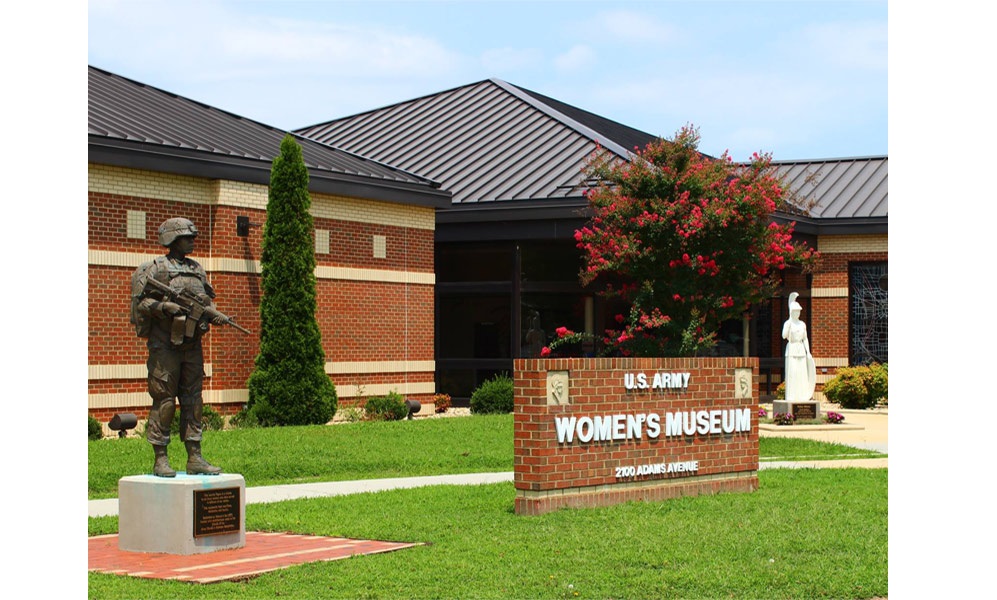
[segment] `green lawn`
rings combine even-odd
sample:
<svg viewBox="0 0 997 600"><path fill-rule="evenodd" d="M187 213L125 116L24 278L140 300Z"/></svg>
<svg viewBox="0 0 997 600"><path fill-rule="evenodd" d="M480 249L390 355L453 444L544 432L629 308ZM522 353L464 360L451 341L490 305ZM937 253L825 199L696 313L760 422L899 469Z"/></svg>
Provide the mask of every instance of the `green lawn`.
<svg viewBox="0 0 997 600"><path fill-rule="evenodd" d="M515 492L512 484L444 486L246 506L246 529L427 543L417 548L332 562L307 564L269 573L243 582L202 585L90 573L89 598L98 598L502 598L869 598L888 595L887 469L778 469L759 472L760 486L757 492L681 498L657 503L631 503L601 509L565 510L535 517L516 516L512 511ZM115 532L117 518L90 519L90 535Z"/></svg>
<svg viewBox="0 0 997 600"><path fill-rule="evenodd" d="M426 543L416 548L331 562L310 563L265 574L248 580L205 585L88 573L89 598L581 598L868 598L887 596L888 514L887 469L777 469L760 471L757 492L681 498L657 503L631 503L599 509L564 510L536 517L514 515L512 483L472 486L441 486L246 506L246 529ZM279 483L512 470L512 418L506 415L404 422L208 432L203 447L208 458L232 472L242 472L249 486ZM152 453L143 439L90 442L90 498L115 496L118 477L149 471ZM783 438L761 438L762 457L851 455L854 448ZM117 517L88 518L89 536L117 532ZM174 444L173 466L181 466L184 456L179 444Z"/></svg>
<svg viewBox="0 0 997 600"><path fill-rule="evenodd" d="M365 422L327 426L294 427L216 431L206 432L202 446L206 458L226 471L242 474L248 487L277 484L484 472L512 471L513 467L513 415L478 415L473 417L387 422ZM90 499L117 497L117 481L124 476L151 472L153 453L145 439L133 437L125 439L108 439L89 442L88 494ZM760 460L826 459L867 457L876 454L841 445L786 438L760 438ZM171 463L175 469L183 469L186 457L182 444L175 440L170 446Z"/></svg>

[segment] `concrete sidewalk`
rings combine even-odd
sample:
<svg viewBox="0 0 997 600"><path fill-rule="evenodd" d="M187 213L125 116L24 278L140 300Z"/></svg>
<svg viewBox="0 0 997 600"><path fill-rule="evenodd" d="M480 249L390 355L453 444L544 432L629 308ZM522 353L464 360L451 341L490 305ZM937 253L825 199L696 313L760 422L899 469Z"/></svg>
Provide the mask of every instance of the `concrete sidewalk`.
<svg viewBox="0 0 997 600"><path fill-rule="evenodd" d="M369 492L376 492L397 489L407 489L437 485L467 485L513 482L513 472L497 472L399 478L307 483L254 487L246 487L246 504L277 502L302 498L327 497ZM118 498L89 501L89 517L118 515Z"/></svg>
<svg viewBox="0 0 997 600"><path fill-rule="evenodd" d="M246 504L277 502L300 498L337 496L350 494L422 487L436 485L475 485L513 481L513 472L499 472L400 478L329 482L252 487L246 489ZM796 437L843 444L885 453L888 445L888 417L886 411L858 411L836 410L845 416L844 426L802 426L782 427L760 425L759 432L760 437ZM887 458L875 459L855 459L832 461L780 461L759 463L759 470L778 468L887 468ZM118 515L118 500L113 498L88 501L89 517Z"/></svg>
<svg viewBox="0 0 997 600"><path fill-rule="evenodd" d="M759 433L760 437L792 437L810 439L818 441L839 443L851 446L884 453L888 453L888 413L887 409L861 410L847 410L825 405L821 407L822 414L832 411L842 414L845 418L840 425L807 426L791 426L759 425ZM771 405L763 405L771 416L772 412Z"/></svg>

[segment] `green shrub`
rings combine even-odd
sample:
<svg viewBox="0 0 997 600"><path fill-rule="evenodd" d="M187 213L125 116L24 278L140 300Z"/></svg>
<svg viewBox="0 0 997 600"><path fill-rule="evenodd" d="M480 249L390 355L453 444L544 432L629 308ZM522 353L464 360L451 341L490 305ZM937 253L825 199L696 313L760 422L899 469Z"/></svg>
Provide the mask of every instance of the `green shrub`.
<svg viewBox="0 0 997 600"><path fill-rule="evenodd" d="M871 377L867 385L870 393L877 404L887 404L888 398L888 364L873 363L868 366L871 372Z"/></svg>
<svg viewBox="0 0 997 600"><path fill-rule="evenodd" d="M320 329L317 320L316 263L313 237L314 221L310 212L311 200L308 188L309 175L300 146L289 133L280 144L280 153L272 162L266 217L262 232L260 324L260 343L253 370L247 382L249 410L261 426L325 424L335 415L339 400L335 388L325 370L325 357Z"/></svg>
<svg viewBox="0 0 997 600"><path fill-rule="evenodd" d="M101 423L92 416L88 415L89 425L88 440L98 440L103 438L103 429Z"/></svg>
<svg viewBox="0 0 997 600"><path fill-rule="evenodd" d="M204 405L202 411L202 422L204 430L213 430L215 431L222 430L224 426L224 419L214 408L208 405Z"/></svg>
<svg viewBox="0 0 997 600"><path fill-rule="evenodd" d="M244 406L241 410L236 413L230 420L230 425L235 428L245 429L250 428L260 427L260 424L254 413L248 406Z"/></svg>
<svg viewBox="0 0 997 600"><path fill-rule="evenodd" d="M378 421L382 420L389 421L405 419L408 415L409 409L404 399L399 393L393 391L385 396L373 397L368 399L364 407L367 420L373 420Z"/></svg>
<svg viewBox="0 0 997 600"><path fill-rule="evenodd" d="M452 400L450 394L439 393L434 395L434 409L435 413L445 413L452 405Z"/></svg>
<svg viewBox="0 0 997 600"><path fill-rule="evenodd" d="M345 422L354 423L364 420L364 409L356 404L348 404L340 407L338 411L339 415Z"/></svg>
<svg viewBox="0 0 997 600"><path fill-rule="evenodd" d="M874 364L869 366L847 367L838 369L837 375L824 385L824 394L829 400L838 404L844 408L855 409L865 409L875 407L878 402L886 399L888 388L888 370L884 365Z"/></svg>
<svg viewBox="0 0 997 600"><path fill-rule="evenodd" d="M514 399L513 379L506 374L500 374L482 383L472 394L470 401L471 412L478 414L509 413L513 411L514 405Z"/></svg>

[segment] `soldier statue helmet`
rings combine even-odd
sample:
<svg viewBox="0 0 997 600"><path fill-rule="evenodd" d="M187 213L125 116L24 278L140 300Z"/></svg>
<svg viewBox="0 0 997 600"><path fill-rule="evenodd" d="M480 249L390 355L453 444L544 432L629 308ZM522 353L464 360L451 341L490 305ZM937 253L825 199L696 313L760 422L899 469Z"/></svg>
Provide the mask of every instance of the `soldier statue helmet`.
<svg viewBox="0 0 997 600"><path fill-rule="evenodd" d="M185 218L178 217L168 219L162 223L158 230L158 240L160 244L165 247L169 247L178 237L185 236L191 236L196 237L199 233L193 222Z"/></svg>

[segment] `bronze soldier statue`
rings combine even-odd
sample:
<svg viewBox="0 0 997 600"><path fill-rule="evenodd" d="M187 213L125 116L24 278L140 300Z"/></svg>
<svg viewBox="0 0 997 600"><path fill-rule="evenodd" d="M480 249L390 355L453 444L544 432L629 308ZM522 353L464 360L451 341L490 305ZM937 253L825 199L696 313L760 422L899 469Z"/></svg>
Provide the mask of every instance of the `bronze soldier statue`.
<svg viewBox="0 0 997 600"><path fill-rule="evenodd" d="M170 439L170 428L175 412L175 398L179 398L181 413L180 435L186 447L188 457L186 468L187 474L218 475L221 469L208 463L201 455L204 366L201 337L209 330L209 323L235 325L231 319L215 309L213 301L215 294L201 265L187 256L193 251L198 230L190 220L183 218L169 218L158 229L159 244L169 248L167 254L139 267L132 279L132 320L140 336L148 338L148 390L152 400L147 427L147 439L153 446L155 457L153 472L158 477L176 477L176 472L169 465L167 450Z"/></svg>

